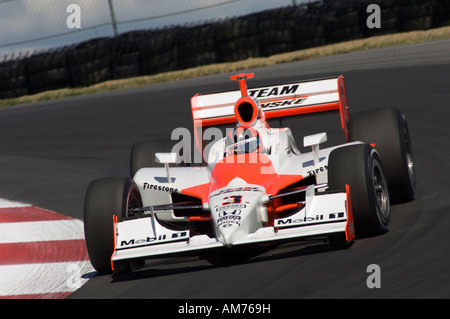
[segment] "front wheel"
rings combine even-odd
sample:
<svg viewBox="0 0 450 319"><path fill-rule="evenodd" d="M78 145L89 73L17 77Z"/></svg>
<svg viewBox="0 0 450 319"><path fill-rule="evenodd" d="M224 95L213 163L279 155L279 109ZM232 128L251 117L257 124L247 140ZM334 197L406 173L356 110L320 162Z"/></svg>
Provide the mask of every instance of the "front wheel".
<svg viewBox="0 0 450 319"><path fill-rule="evenodd" d="M132 179L128 178L123 178L110 177L94 180L88 187L85 199L84 216L84 227L86 244L90 260L94 268L101 273L112 273L111 260L111 256L114 250L113 214L116 215L119 221L128 216L131 208L135 208L142 207L142 200L138 188Z"/></svg>
<svg viewBox="0 0 450 319"><path fill-rule="evenodd" d="M375 235L383 233L387 231L390 218L390 203L388 186L379 154L374 148L367 144L358 144L339 148L332 151L329 158L328 169L328 182L330 190L345 190L345 185L349 185L350 189L355 229L355 233L357 237L363 237Z"/></svg>

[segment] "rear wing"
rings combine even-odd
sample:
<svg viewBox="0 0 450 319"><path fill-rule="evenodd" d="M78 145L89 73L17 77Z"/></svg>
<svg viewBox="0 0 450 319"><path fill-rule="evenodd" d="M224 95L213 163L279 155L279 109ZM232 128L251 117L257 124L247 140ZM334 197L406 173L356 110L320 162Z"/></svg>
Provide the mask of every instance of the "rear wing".
<svg viewBox="0 0 450 319"><path fill-rule="evenodd" d="M305 114L329 111L340 111L341 123L346 139L348 140L348 109L345 89L344 76L342 75L338 77L270 86L266 87L248 88L248 95L258 100L267 119L280 117L295 116ZM191 100L191 104L194 126L194 132L198 149L202 149L201 139L203 130L206 127L232 123L236 123L236 117L234 113L234 107L236 102L241 96L241 92L238 90L208 94L196 94Z"/></svg>

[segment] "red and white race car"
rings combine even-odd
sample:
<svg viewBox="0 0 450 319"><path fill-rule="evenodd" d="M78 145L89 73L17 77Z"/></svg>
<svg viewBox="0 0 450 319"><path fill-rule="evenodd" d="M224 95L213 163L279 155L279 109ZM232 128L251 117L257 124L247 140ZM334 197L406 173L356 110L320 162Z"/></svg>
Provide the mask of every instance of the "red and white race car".
<svg viewBox="0 0 450 319"><path fill-rule="evenodd" d="M333 78L247 89L247 80L255 75L251 73L231 76L239 85L240 90L209 94L197 94L191 99L196 153L204 155L192 163L188 142L187 151L180 152L181 147L158 148L154 142L141 142L134 144L131 153L131 177L111 177L95 180L89 185L86 196L84 221L86 242L91 263L98 272L120 271L142 265L146 259L185 254L226 253L257 247L318 237L328 238L330 245L346 246L357 237L385 233L388 228L391 201L409 201L414 197L415 179L412 148L405 117L397 108L376 109L349 115L343 76ZM311 147L311 152L300 153L289 128L270 128L266 119L330 111L340 112L340 123L348 143L322 149L319 145L327 140L326 132L305 136L303 142L304 147ZM216 127L231 125L220 138ZM216 136L213 142L203 145L212 135Z"/></svg>

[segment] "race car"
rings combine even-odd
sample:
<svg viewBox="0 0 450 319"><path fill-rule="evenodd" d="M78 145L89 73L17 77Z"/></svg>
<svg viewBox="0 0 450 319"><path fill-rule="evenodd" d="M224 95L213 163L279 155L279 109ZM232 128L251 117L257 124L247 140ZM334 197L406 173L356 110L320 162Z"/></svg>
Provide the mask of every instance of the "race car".
<svg viewBox="0 0 450 319"><path fill-rule="evenodd" d="M349 115L344 76L247 89L247 81L255 76L252 72L230 76L239 86L239 90L195 95L191 100L196 152L193 161L189 147L191 143L184 141L186 148L182 153L179 146L161 145L151 141L137 142L131 149L129 177L108 177L91 181L86 193L84 219L86 244L92 265L98 272L108 273L140 268L146 260L172 256L220 254L230 255L234 252L256 250L260 247L272 247L282 243L324 238L332 247L347 247L357 238L385 233L388 229L391 202L411 201L414 197L415 176L412 146L404 114L397 108L372 109ZM319 146L327 140L326 132L305 136L302 145L311 151L301 153L289 128L272 128L268 123L268 119L330 112L339 113L341 126L347 143L326 148ZM219 138L217 129L229 126ZM211 143L206 143L211 137L211 128L216 137Z"/></svg>

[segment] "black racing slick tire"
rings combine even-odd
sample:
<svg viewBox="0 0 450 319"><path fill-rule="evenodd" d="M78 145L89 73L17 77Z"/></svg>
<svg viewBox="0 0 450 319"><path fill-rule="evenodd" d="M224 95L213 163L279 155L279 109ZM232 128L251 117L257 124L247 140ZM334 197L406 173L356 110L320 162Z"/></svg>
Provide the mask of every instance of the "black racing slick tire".
<svg viewBox="0 0 450 319"><path fill-rule="evenodd" d="M349 141L359 141L370 144L374 144L381 157L388 182L390 193L391 201L397 203L406 202L414 199L415 187L416 180L412 145L405 116L398 108L383 108L359 112L351 115L349 122Z"/></svg>
<svg viewBox="0 0 450 319"><path fill-rule="evenodd" d="M117 220L120 221L124 218L129 216L129 212L130 208L135 208L142 207L142 200L138 188L132 179L128 178L114 177L108 177L92 181L88 187L85 199L84 214L84 230L87 249L91 263L96 270L100 273L112 273L111 261L111 257L114 250L114 242L113 215L117 215Z"/></svg>
<svg viewBox="0 0 450 319"><path fill-rule="evenodd" d="M357 238L378 235L387 232L390 218L390 203L388 186L379 154L373 147L367 144L356 144L335 149L330 154L328 166L328 181L329 189L333 191L345 190L345 185L349 185L350 191L353 216L354 220L355 234Z"/></svg>
<svg viewBox="0 0 450 319"><path fill-rule="evenodd" d="M177 163L171 164L172 168L173 166L184 167L197 165L192 161L200 157L200 156L196 148L192 148L186 141L182 140L174 144L173 141L165 139L154 139L152 140L136 142L132 146L130 154L130 176L133 177L139 169L149 167L160 167L164 165L155 161L155 153L168 153L173 152L177 153ZM198 164L202 164L201 160Z"/></svg>
<svg viewBox="0 0 450 319"><path fill-rule="evenodd" d="M162 164L156 162L155 155L158 152L171 152L171 145L167 141L154 139L156 140L136 142L134 145L133 143L130 153L130 176L133 177L139 169L147 167L155 167L162 166Z"/></svg>

